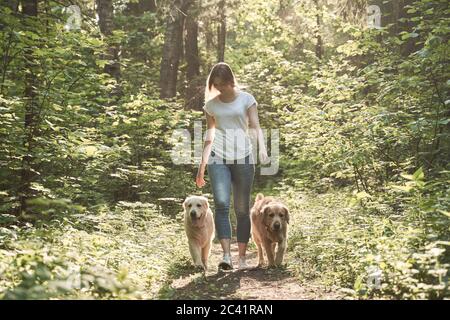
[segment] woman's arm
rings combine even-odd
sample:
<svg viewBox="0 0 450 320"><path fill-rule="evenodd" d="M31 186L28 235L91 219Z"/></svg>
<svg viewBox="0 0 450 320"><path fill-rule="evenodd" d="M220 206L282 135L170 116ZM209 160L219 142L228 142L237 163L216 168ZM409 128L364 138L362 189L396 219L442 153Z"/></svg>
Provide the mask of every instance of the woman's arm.
<svg viewBox="0 0 450 320"><path fill-rule="evenodd" d="M256 134L256 138L258 145L259 153L259 157L262 164L266 164L269 160L269 158L267 154L266 145L265 145L263 133L260 126L258 114L256 104L253 104L253 105L249 107L247 111L249 119L249 123L250 133L254 139Z"/></svg>
<svg viewBox="0 0 450 320"><path fill-rule="evenodd" d="M205 111L207 123L207 128L205 140L203 149L202 158L198 170L196 179L196 183L198 187L202 187L205 185L204 176L205 169L208 162L212 147L212 144L214 140L215 132L215 119L207 113Z"/></svg>
<svg viewBox="0 0 450 320"><path fill-rule="evenodd" d="M206 135L204 145L200 167L201 167L205 168L207 163L208 163L209 156L212 148L212 144L214 139L215 133L215 121L214 117L206 113L207 127Z"/></svg>

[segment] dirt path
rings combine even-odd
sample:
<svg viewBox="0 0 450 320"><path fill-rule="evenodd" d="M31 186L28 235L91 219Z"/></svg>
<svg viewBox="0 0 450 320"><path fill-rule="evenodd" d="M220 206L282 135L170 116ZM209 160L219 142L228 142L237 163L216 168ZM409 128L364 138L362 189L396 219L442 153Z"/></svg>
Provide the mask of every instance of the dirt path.
<svg viewBox="0 0 450 320"><path fill-rule="evenodd" d="M232 244L232 258L235 269L231 271L222 271L218 272L217 266L222 256L222 251L220 245L215 243L213 246L208 269L205 275L189 271L181 275L170 284L172 291L171 299L264 299L287 300L322 299L343 299L343 295L336 291L328 290L312 283L306 284L300 284L289 269L267 269L255 268L247 270L237 270L237 243ZM257 255L256 250L250 250L248 257L248 262L249 266L257 266Z"/></svg>

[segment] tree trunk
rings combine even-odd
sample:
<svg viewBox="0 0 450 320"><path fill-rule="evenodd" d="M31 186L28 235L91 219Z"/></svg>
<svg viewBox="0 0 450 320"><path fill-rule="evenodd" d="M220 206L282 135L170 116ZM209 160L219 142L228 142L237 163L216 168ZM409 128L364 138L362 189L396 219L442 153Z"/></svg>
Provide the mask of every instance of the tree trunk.
<svg viewBox="0 0 450 320"><path fill-rule="evenodd" d="M218 36L217 56L218 62L224 62L225 49L226 39L226 23L225 4L225 0L220 0L219 5L219 9L218 7L220 18L220 23L217 28Z"/></svg>
<svg viewBox="0 0 450 320"><path fill-rule="evenodd" d="M204 22L205 43L206 47L206 51L209 52L213 50L212 48L214 47L214 32L211 30L213 29L211 21L208 20Z"/></svg>
<svg viewBox="0 0 450 320"><path fill-rule="evenodd" d="M406 6L412 4L415 0L392 0L388 1L378 0L370 0L368 4L376 5L380 8L381 14L381 26L385 27L390 24L392 25L389 29L389 36L398 36L399 33L403 31L411 32L414 25L412 21L404 22L399 20L408 16ZM403 56L407 56L411 53L420 49L420 48L416 43L416 38L410 38L404 43L399 47L400 52ZM381 41L381 35L380 37L380 43Z"/></svg>
<svg viewBox="0 0 450 320"><path fill-rule="evenodd" d="M187 72L187 78L191 79L199 74L199 69L200 65L199 61L198 38L198 23L193 15L188 15L186 22L186 31L187 29L185 45L186 51L186 59L188 63Z"/></svg>
<svg viewBox="0 0 450 320"><path fill-rule="evenodd" d="M183 14L181 17L181 21L180 23L182 27L181 32L180 51L180 56L179 60L182 61L186 60L185 59L185 38L184 36L186 27L185 25L186 21L186 18Z"/></svg>
<svg viewBox="0 0 450 320"><path fill-rule="evenodd" d="M194 6L196 7L190 10L185 23L186 30L185 49L185 54L187 65L186 80L187 78L188 86L185 97L186 99L186 108L193 109L200 109L203 102L203 92L204 86L203 82L200 78L200 64L198 44L198 22L196 18L198 16L199 6Z"/></svg>
<svg viewBox="0 0 450 320"><path fill-rule="evenodd" d="M214 50L214 28L212 22L208 19L205 20L203 24L203 32L205 36L206 55L209 57L212 53ZM206 66L205 67L207 71L211 70L213 63L208 58L205 62Z"/></svg>
<svg viewBox="0 0 450 320"><path fill-rule="evenodd" d="M113 20L114 16L113 9L113 0L97 0L97 12L99 19L99 27L102 34L108 39L112 34L114 28L113 25ZM109 44L108 47L107 52L104 58L110 62L104 66L104 71L109 74L116 79L118 83L120 80L119 47L115 44Z"/></svg>
<svg viewBox="0 0 450 320"><path fill-rule="evenodd" d="M169 98L176 97L177 76L180 57L182 48L181 43L183 39L183 18L192 2L192 0L175 0L172 5L168 16L163 50L163 55L160 70L160 98Z"/></svg>
<svg viewBox="0 0 450 320"><path fill-rule="evenodd" d="M38 64L34 56L33 47L27 47L24 49L25 67L26 72L25 76L24 95L26 102L25 106L24 127L24 135L23 146L25 154L22 159L22 164L20 178L20 184L18 192L20 205L17 214L22 215L30 211L26 201L34 196L34 192L31 188L31 183L35 177L35 170L33 170L34 162L34 153L35 135L37 130L39 114L39 105L37 99L37 90L36 92L37 80L36 76ZM26 24L28 19L36 18L38 13L38 7L37 0L28 0L22 2L22 11Z"/></svg>
<svg viewBox="0 0 450 320"><path fill-rule="evenodd" d="M402 56L407 57L412 53L419 50L423 47L423 44L419 45L416 38L410 38L401 46L401 52ZM399 5L398 9L399 11L397 15L398 19L407 18L408 16L407 10L409 9L406 6L413 4L414 0L399 0ZM398 20L399 26L399 32L404 31L408 32L412 32L415 25L415 23L411 21L402 22Z"/></svg>

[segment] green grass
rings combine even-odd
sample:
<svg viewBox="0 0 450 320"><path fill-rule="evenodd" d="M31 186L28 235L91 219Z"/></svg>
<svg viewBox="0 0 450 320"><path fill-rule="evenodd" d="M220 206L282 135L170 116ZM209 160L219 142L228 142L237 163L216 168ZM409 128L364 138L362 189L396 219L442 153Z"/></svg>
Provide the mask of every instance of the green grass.
<svg viewBox="0 0 450 320"><path fill-rule="evenodd" d="M436 299L449 297L448 282L449 259L447 250L448 244L431 237L424 225L428 223L426 219L419 219L407 210L401 215L390 211L381 203L375 204L381 209L375 213L355 204L352 194L345 190L332 190L323 194L311 193L287 189L281 191L279 197L283 199L289 207L292 215L289 233L288 252L291 264L300 281L318 280L324 284L341 287L350 295L361 298L428 299Z"/></svg>
<svg viewBox="0 0 450 320"><path fill-rule="evenodd" d="M0 227L0 299L170 299L174 292L170 285L172 280L193 273L183 227L181 214L171 218L161 214L155 205L140 203L120 202L115 208L100 206L82 214L56 218L49 222L35 225L28 224L17 226ZM312 281L326 285L339 287L355 298L438 299L448 297L448 278L449 262L447 244L436 232L440 229L431 229L430 216L414 215L414 208L407 208L401 213L395 212L380 198L374 199L370 206L362 206L356 202L349 189L331 190L322 194L305 191L281 184L281 187L261 191L266 195L273 195L283 200L290 209L291 217L287 255L288 267L301 283ZM369 277L372 272L378 272L379 286Z"/></svg>
<svg viewBox="0 0 450 320"><path fill-rule="evenodd" d="M181 222L165 217L158 213L155 207L137 203L122 203L112 209L101 208L97 212L55 220L48 224L35 227L0 229L1 244L0 251L0 298L9 299L44 299L48 298L73 299L133 299L137 298L150 299L155 298L168 276L172 261L186 259L187 248Z"/></svg>

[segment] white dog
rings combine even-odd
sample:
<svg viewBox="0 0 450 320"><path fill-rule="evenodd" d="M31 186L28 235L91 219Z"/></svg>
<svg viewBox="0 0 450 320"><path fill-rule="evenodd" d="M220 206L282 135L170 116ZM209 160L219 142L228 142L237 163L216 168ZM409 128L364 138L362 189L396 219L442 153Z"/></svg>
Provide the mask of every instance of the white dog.
<svg viewBox="0 0 450 320"><path fill-rule="evenodd" d="M203 196L188 196L183 203L184 215L184 225L189 244L189 250L195 266L201 267L206 271L207 267L207 263L211 248L213 237L214 239L214 221L212 212L209 206L208 199Z"/></svg>

